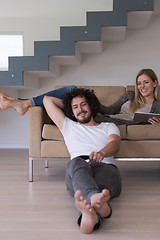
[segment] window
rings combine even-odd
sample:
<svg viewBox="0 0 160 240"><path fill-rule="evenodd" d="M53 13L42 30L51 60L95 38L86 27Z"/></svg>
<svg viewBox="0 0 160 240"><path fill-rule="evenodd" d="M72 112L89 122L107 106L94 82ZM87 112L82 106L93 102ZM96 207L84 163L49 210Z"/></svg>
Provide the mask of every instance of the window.
<svg viewBox="0 0 160 240"><path fill-rule="evenodd" d="M23 56L23 35L0 35L0 71L4 71L8 70L8 57L11 56Z"/></svg>

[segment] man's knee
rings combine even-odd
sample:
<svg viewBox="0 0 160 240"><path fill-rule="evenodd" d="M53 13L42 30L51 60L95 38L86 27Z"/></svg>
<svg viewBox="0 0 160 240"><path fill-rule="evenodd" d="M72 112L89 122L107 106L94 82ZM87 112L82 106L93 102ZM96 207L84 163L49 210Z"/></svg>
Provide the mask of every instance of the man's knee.
<svg viewBox="0 0 160 240"><path fill-rule="evenodd" d="M80 157L76 157L74 158L70 161L68 165L68 171L69 169L70 173L73 173L70 175L74 174L74 172L82 168L89 169L90 169L90 167L86 161Z"/></svg>
<svg viewBox="0 0 160 240"><path fill-rule="evenodd" d="M82 167L86 167L88 165L85 160L80 157L76 157L71 160L71 165L74 169L77 168Z"/></svg>

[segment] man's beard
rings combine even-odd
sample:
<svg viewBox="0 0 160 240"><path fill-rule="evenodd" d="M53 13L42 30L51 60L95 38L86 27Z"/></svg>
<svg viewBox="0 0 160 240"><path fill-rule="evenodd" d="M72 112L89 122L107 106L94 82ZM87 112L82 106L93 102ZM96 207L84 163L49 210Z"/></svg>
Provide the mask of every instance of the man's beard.
<svg viewBox="0 0 160 240"><path fill-rule="evenodd" d="M91 112L87 117L82 119L76 118L77 122L82 123L87 123L91 120L92 116ZM80 112L78 115L80 115L82 113Z"/></svg>

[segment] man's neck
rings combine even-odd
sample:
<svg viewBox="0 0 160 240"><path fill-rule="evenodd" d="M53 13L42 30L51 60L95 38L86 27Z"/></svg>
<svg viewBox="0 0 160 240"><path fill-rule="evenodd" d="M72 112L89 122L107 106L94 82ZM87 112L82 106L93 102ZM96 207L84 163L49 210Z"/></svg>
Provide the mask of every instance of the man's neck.
<svg viewBox="0 0 160 240"><path fill-rule="evenodd" d="M87 126L95 126L99 125L99 124L95 122L93 118L91 118L91 120L89 122L85 123L79 123Z"/></svg>

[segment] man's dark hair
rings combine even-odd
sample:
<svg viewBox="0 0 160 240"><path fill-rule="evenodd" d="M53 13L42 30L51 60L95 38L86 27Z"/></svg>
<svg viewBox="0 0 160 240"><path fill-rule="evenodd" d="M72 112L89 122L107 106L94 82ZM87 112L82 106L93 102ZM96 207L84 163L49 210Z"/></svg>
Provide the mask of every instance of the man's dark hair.
<svg viewBox="0 0 160 240"><path fill-rule="evenodd" d="M94 90L82 88L75 88L70 92L66 93L63 97L63 106L64 104L63 110L66 116L71 119L75 121L77 121L76 120L73 114L71 105L72 99L78 97L82 97L84 96L91 110L91 115L92 113L93 119L95 117L99 110L100 103L94 92Z"/></svg>

